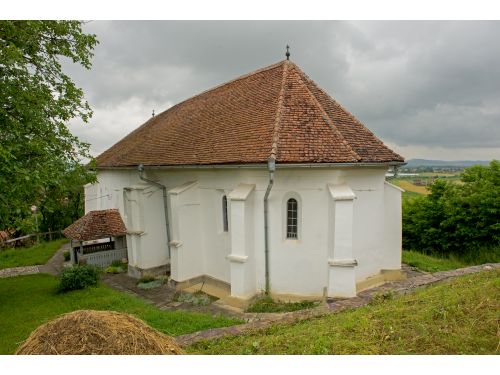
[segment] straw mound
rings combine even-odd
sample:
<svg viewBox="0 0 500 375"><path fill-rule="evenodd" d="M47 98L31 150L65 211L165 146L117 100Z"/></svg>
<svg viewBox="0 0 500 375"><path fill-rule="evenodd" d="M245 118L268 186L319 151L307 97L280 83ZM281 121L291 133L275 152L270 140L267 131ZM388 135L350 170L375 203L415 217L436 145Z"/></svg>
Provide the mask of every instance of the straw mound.
<svg viewBox="0 0 500 375"><path fill-rule="evenodd" d="M15 354L133 354L184 354L172 338L151 328L142 321L130 315L111 311L78 310L61 316L37 328L17 350Z"/></svg>

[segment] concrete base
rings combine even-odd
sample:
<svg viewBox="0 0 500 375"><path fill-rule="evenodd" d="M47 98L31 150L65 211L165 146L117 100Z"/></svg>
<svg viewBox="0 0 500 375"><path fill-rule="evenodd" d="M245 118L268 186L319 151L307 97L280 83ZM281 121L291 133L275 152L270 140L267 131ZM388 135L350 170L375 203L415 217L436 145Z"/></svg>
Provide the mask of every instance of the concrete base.
<svg viewBox="0 0 500 375"><path fill-rule="evenodd" d="M356 292L358 293L364 290L379 286L385 283L390 281L394 281L403 280L407 278L405 274L400 268L396 270L382 270L379 274L369 277L366 279L357 283L356 284Z"/></svg>
<svg viewBox="0 0 500 375"><path fill-rule="evenodd" d="M281 294L271 293L271 296L274 300L287 303L290 303L306 301L320 301L324 300L327 296L319 295L305 295L285 294Z"/></svg>
<svg viewBox="0 0 500 375"><path fill-rule="evenodd" d="M178 290L185 290L190 288L199 286L204 285L203 292L209 286L215 290L216 289L220 291L220 293L230 294L230 284L207 275L202 275L180 282L174 280L170 280L170 285L174 287Z"/></svg>
<svg viewBox="0 0 500 375"><path fill-rule="evenodd" d="M143 269L129 265L128 268L128 275L131 277L139 279L144 276L146 275L157 276L161 276L168 275L170 272L170 264L160 266L156 267L147 269Z"/></svg>

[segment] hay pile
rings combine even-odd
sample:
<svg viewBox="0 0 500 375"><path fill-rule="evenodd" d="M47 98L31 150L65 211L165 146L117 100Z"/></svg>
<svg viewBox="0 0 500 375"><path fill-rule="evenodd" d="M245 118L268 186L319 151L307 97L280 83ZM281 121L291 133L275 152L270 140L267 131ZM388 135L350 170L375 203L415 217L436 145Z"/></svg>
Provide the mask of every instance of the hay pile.
<svg viewBox="0 0 500 375"><path fill-rule="evenodd" d="M138 355L151 354L184 354L179 346L168 336L155 330L137 318L127 314L110 311L79 310L64 315L37 328L17 350L15 354L118 354L134 354Z"/></svg>

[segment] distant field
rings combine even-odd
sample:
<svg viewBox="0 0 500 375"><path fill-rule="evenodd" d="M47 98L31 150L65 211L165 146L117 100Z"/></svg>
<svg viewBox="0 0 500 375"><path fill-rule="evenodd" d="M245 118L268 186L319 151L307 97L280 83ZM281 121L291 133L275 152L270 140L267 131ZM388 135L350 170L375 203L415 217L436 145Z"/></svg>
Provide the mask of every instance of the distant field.
<svg viewBox="0 0 500 375"><path fill-rule="evenodd" d="M434 176L441 177L453 177L457 176L457 178L460 174L461 173L443 172L421 172L423 173L418 173L419 176L426 177L436 177Z"/></svg>
<svg viewBox="0 0 500 375"><path fill-rule="evenodd" d="M399 186L403 189L408 191L425 195L428 195L429 193L428 189L424 186L417 186L412 183L412 182L406 180L403 180L399 181Z"/></svg>
<svg viewBox="0 0 500 375"><path fill-rule="evenodd" d="M416 194L421 195L427 195L430 193L429 192L425 186L417 186L413 184L410 180L402 179L394 179L390 181L390 182L400 187L405 190L405 193L403 193L403 197L405 197L410 198L415 196Z"/></svg>

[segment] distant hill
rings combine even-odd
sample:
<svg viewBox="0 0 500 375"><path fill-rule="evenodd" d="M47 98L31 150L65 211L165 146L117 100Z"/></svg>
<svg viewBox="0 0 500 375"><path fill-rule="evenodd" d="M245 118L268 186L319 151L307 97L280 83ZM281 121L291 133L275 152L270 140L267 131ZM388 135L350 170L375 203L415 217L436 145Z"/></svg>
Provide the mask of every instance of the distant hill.
<svg viewBox="0 0 500 375"><path fill-rule="evenodd" d="M425 167L432 167L430 166L441 167L445 166L454 167L469 167L475 165L488 165L490 161L473 161L469 160L459 161L448 161L438 160L416 159L409 159L405 167L409 168L422 166Z"/></svg>

